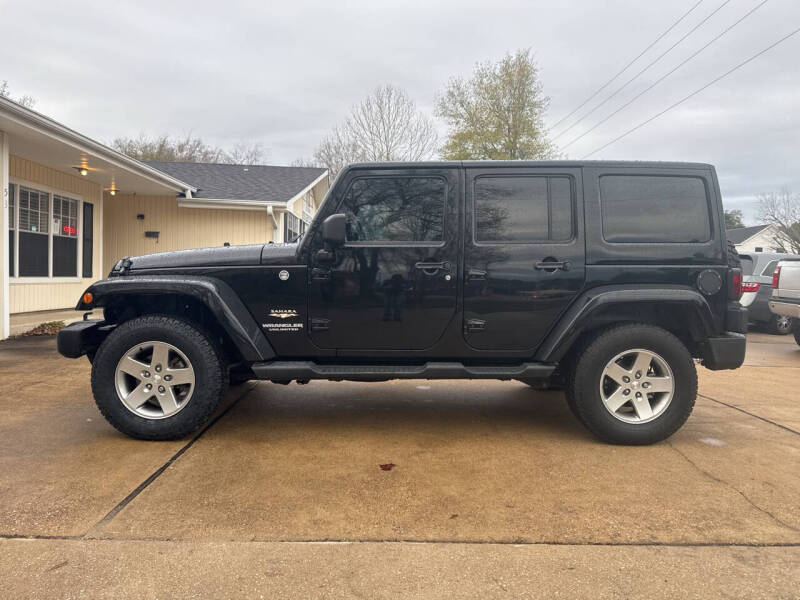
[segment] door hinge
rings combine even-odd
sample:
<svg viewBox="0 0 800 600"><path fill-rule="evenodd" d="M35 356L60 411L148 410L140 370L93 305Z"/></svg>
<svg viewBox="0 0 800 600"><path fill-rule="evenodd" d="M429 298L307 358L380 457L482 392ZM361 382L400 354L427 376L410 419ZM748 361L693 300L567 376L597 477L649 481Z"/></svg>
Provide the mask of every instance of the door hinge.
<svg viewBox="0 0 800 600"><path fill-rule="evenodd" d="M312 280L319 281L327 281L331 279L330 269L317 268L313 268L311 273L312 275Z"/></svg>
<svg viewBox="0 0 800 600"><path fill-rule="evenodd" d="M468 319L465 323L465 333L484 331L486 326L486 321L479 319Z"/></svg>
<svg viewBox="0 0 800 600"><path fill-rule="evenodd" d="M467 281L482 281L486 280L488 275L487 271L474 268L469 268L467 272L467 278L466 276Z"/></svg>
<svg viewBox="0 0 800 600"><path fill-rule="evenodd" d="M329 319L319 318L311 318L311 331L325 331L329 329L329 325L330 321Z"/></svg>

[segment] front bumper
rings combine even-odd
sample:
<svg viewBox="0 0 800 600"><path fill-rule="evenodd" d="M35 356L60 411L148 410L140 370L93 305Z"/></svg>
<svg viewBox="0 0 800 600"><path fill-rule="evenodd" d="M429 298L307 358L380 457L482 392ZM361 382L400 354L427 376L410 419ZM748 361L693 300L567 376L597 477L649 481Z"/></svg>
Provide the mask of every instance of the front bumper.
<svg viewBox="0 0 800 600"><path fill-rule="evenodd" d="M769 300L769 307L772 313L779 315L791 317L798 319L800 319L800 302Z"/></svg>
<svg viewBox="0 0 800 600"><path fill-rule="evenodd" d="M730 332L726 332L724 336L710 338L705 342L703 350L703 365L710 370L716 370L735 369L741 366L744 361L746 350L746 338L745 334Z"/></svg>
<svg viewBox="0 0 800 600"><path fill-rule="evenodd" d="M68 358L78 358L84 354L91 353L100 345L113 326L106 326L104 320L92 319L72 323L58 332L57 339L57 348L59 353Z"/></svg>

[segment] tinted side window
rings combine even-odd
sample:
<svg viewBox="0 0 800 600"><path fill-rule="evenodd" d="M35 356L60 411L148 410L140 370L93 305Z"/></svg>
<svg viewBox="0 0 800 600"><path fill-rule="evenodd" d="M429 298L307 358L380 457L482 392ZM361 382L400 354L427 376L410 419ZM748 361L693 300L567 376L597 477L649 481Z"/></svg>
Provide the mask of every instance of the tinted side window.
<svg viewBox="0 0 800 600"><path fill-rule="evenodd" d="M762 276L767 276L771 277L772 276L779 261L778 260L774 260L769 262L762 272Z"/></svg>
<svg viewBox="0 0 800 600"><path fill-rule="evenodd" d="M340 208L347 216L347 241L352 242L435 242L444 240L444 221L446 194L446 181L439 177L369 177L355 180L348 190Z"/></svg>
<svg viewBox="0 0 800 600"><path fill-rule="evenodd" d="M567 241L573 237L571 180L565 177L521 176L483 176L475 179L474 187L475 241L482 242L521 243L547 241Z"/></svg>
<svg viewBox="0 0 800 600"><path fill-rule="evenodd" d="M603 237L608 242L627 243L701 243L711 240L709 204L703 180L695 177L607 175L600 178L600 191Z"/></svg>

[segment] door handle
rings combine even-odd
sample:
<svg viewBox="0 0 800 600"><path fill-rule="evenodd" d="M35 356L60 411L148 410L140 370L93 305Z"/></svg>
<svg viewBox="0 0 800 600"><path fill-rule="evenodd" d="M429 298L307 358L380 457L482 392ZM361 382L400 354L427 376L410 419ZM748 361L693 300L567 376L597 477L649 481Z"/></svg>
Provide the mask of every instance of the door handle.
<svg viewBox="0 0 800 600"><path fill-rule="evenodd" d="M557 270L569 271L571 268L571 263L568 261L539 261L534 264L534 269L548 271L553 272Z"/></svg>
<svg viewBox="0 0 800 600"><path fill-rule="evenodd" d="M427 275L434 275L441 270L447 272L450 270L450 263L446 261L441 262L417 262L415 265L415 269L423 271Z"/></svg>

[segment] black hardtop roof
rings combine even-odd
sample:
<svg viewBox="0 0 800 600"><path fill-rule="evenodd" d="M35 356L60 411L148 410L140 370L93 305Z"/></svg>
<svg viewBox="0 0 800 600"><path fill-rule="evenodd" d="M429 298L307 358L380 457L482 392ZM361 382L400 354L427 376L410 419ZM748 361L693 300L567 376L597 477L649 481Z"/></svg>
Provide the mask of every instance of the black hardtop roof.
<svg viewBox="0 0 800 600"><path fill-rule="evenodd" d="M469 160L465 161L430 161L416 162L410 161L354 163L345 168L370 168L381 169L404 168L437 168L458 166L470 168L512 167L624 167L647 168L706 169L713 169L713 165L705 163L691 162L661 161L636 161L632 160L602 161L572 160Z"/></svg>

